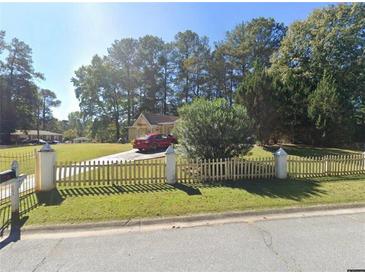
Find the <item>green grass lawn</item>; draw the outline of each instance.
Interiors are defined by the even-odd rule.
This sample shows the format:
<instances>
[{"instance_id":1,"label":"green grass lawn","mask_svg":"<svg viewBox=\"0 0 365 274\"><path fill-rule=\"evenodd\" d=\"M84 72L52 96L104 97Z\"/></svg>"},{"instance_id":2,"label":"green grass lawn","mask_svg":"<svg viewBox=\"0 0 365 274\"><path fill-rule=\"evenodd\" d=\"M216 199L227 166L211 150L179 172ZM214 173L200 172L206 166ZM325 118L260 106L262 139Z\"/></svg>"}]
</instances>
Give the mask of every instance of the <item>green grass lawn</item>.
<instances>
[{"instance_id":1,"label":"green grass lawn","mask_svg":"<svg viewBox=\"0 0 365 274\"><path fill-rule=\"evenodd\" d=\"M80 161L87 160L111 154L113 154L125 151L132 149L131 144L98 143L84 143L82 144L64 144L52 145L52 148L56 151L57 155L57 161ZM16 147L12 148L0 149L0 158L2 154L12 154L10 153L19 154L29 152L36 150L40 150L41 146L25 146L23 147Z\"/></svg>"},{"instance_id":2,"label":"green grass lawn","mask_svg":"<svg viewBox=\"0 0 365 274\"><path fill-rule=\"evenodd\" d=\"M29 212L29 218L25 225L33 225L67 223L77 223L95 221L116 220L142 217L173 216L207 212L216 212L284 207L291 206L306 206L320 204L345 203L352 202L365 202L365 176L327 178L300 180L271 180L243 181L230 183L210 184L177 184L173 186L165 184L153 184L122 186L79 187L59 188L58 194L54 193L54 199L46 205L41 205Z\"/></svg>"},{"instance_id":3,"label":"green grass lawn","mask_svg":"<svg viewBox=\"0 0 365 274\"><path fill-rule=\"evenodd\" d=\"M290 155L302 157L324 156L329 155L344 155L357 153L361 153L364 151L346 149L340 148L333 148L317 147L302 145L282 145L281 147ZM274 152L279 149L279 146L253 146L248 152L245 156L248 157L272 157Z\"/></svg>"}]
</instances>

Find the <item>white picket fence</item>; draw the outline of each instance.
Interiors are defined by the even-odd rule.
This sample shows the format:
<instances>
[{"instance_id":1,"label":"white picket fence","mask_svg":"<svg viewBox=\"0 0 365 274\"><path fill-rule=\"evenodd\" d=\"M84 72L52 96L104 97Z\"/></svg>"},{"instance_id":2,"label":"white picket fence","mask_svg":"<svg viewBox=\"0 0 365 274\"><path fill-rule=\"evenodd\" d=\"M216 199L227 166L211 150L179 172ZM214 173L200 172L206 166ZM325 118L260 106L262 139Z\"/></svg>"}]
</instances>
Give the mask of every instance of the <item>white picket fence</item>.
<instances>
[{"instance_id":1,"label":"white picket fence","mask_svg":"<svg viewBox=\"0 0 365 274\"><path fill-rule=\"evenodd\" d=\"M275 177L275 163L274 158L270 157L268 158L256 158L250 159L238 158L216 159L206 159L202 160L198 159L192 160L181 160L177 161L177 180L183 182L198 182L219 181L228 180L251 179L269 179Z\"/></svg>"},{"instance_id":2,"label":"white picket fence","mask_svg":"<svg viewBox=\"0 0 365 274\"><path fill-rule=\"evenodd\" d=\"M75 162L57 162L55 167L56 181L57 185L109 185L118 184L122 185L166 183L166 165L164 157L159 159L135 161L97 161ZM176 178L178 182L194 183L197 182L211 182L233 180L242 180L271 179L275 178L275 157L267 157L265 158L238 158L216 159L177 159L176 164ZM365 173L365 159L363 155L359 154L351 154L349 155L338 155L318 157L306 157L288 156L287 161L287 169L288 177L295 178L303 178L360 174Z\"/></svg>"},{"instance_id":3,"label":"white picket fence","mask_svg":"<svg viewBox=\"0 0 365 274\"><path fill-rule=\"evenodd\" d=\"M364 155L360 154L351 154L347 155L331 155L319 157L306 157L288 156L288 173L289 177L298 178L319 177L328 176L353 175L365 173L365 160Z\"/></svg>"},{"instance_id":4,"label":"white picket fence","mask_svg":"<svg viewBox=\"0 0 365 274\"><path fill-rule=\"evenodd\" d=\"M151 160L125 161L97 161L75 162L57 162L55 167L56 183L59 185L92 185L139 184L149 184L165 182L165 163L163 159L155 159Z\"/></svg>"}]
</instances>

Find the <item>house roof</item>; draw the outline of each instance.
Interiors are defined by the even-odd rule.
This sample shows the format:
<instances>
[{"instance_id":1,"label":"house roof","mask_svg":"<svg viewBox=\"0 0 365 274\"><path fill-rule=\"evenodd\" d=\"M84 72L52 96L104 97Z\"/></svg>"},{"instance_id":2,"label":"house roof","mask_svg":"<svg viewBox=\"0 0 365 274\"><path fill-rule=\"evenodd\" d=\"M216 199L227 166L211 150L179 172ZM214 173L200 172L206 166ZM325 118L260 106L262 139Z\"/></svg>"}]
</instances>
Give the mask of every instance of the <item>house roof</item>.
<instances>
[{"instance_id":1,"label":"house roof","mask_svg":"<svg viewBox=\"0 0 365 274\"><path fill-rule=\"evenodd\" d=\"M37 134L37 130L17 130L13 133L10 134L15 136L20 135L26 135L30 136L31 135L36 136ZM52 132L43 130L39 130L39 135L57 136L62 136L62 134Z\"/></svg>"},{"instance_id":2,"label":"house roof","mask_svg":"<svg viewBox=\"0 0 365 274\"><path fill-rule=\"evenodd\" d=\"M165 124L174 123L178 118L177 116L167 115L158 114L154 113L142 113L143 115L148 121L151 125Z\"/></svg>"},{"instance_id":3,"label":"house roof","mask_svg":"<svg viewBox=\"0 0 365 274\"><path fill-rule=\"evenodd\" d=\"M89 138L85 137L79 137L72 139L75 141L86 141L91 140Z\"/></svg>"}]
</instances>

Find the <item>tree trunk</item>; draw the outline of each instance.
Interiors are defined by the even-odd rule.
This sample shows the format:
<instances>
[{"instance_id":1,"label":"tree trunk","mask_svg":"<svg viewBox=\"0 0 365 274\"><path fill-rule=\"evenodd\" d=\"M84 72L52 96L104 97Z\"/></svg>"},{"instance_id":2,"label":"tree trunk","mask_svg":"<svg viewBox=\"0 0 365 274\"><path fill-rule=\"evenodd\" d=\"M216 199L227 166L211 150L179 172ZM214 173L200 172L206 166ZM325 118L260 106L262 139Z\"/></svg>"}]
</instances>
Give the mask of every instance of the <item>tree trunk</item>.
<instances>
[{"instance_id":1,"label":"tree trunk","mask_svg":"<svg viewBox=\"0 0 365 274\"><path fill-rule=\"evenodd\" d=\"M38 102L37 107L37 140L39 140L40 136L39 132L40 122L40 105Z\"/></svg>"},{"instance_id":2,"label":"tree trunk","mask_svg":"<svg viewBox=\"0 0 365 274\"><path fill-rule=\"evenodd\" d=\"M45 130L45 121L46 111L45 107L46 103L45 104L46 99L44 98L43 97L43 102L42 117L42 129Z\"/></svg>"},{"instance_id":3,"label":"tree trunk","mask_svg":"<svg viewBox=\"0 0 365 274\"><path fill-rule=\"evenodd\" d=\"M131 124L131 96L130 79L130 72L128 67L127 69L127 83L128 81L127 90L127 98L128 96L127 103L127 125L130 126Z\"/></svg>"},{"instance_id":4,"label":"tree trunk","mask_svg":"<svg viewBox=\"0 0 365 274\"><path fill-rule=\"evenodd\" d=\"M119 116L117 113L115 116L116 135L116 140L118 143L120 136L120 127L119 120Z\"/></svg>"},{"instance_id":5,"label":"tree trunk","mask_svg":"<svg viewBox=\"0 0 365 274\"><path fill-rule=\"evenodd\" d=\"M163 114L167 115L167 69L165 66L164 81L164 95L163 110Z\"/></svg>"}]
</instances>

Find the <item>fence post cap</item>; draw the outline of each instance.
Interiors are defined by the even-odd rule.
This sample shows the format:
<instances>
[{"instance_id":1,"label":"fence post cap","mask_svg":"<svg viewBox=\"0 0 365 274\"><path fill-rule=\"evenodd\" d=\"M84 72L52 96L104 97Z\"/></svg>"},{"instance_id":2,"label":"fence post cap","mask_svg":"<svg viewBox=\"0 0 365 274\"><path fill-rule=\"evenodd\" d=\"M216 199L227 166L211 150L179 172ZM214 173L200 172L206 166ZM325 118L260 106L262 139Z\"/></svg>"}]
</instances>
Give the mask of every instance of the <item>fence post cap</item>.
<instances>
[{"instance_id":1,"label":"fence post cap","mask_svg":"<svg viewBox=\"0 0 365 274\"><path fill-rule=\"evenodd\" d=\"M167 149L165 153L166 155L171 154L175 154L175 152L173 146L174 145L170 145Z\"/></svg>"},{"instance_id":2,"label":"fence post cap","mask_svg":"<svg viewBox=\"0 0 365 274\"><path fill-rule=\"evenodd\" d=\"M274 154L274 156L287 156L288 155L283 148L279 148Z\"/></svg>"},{"instance_id":3,"label":"fence post cap","mask_svg":"<svg viewBox=\"0 0 365 274\"><path fill-rule=\"evenodd\" d=\"M39 151L40 152L52 152L54 151L51 146L47 143L46 144L45 143Z\"/></svg>"},{"instance_id":4,"label":"fence post cap","mask_svg":"<svg viewBox=\"0 0 365 274\"><path fill-rule=\"evenodd\" d=\"M12 169L15 173L17 177L19 174L19 166L18 161L14 160L11 165L11 171Z\"/></svg>"}]
</instances>

